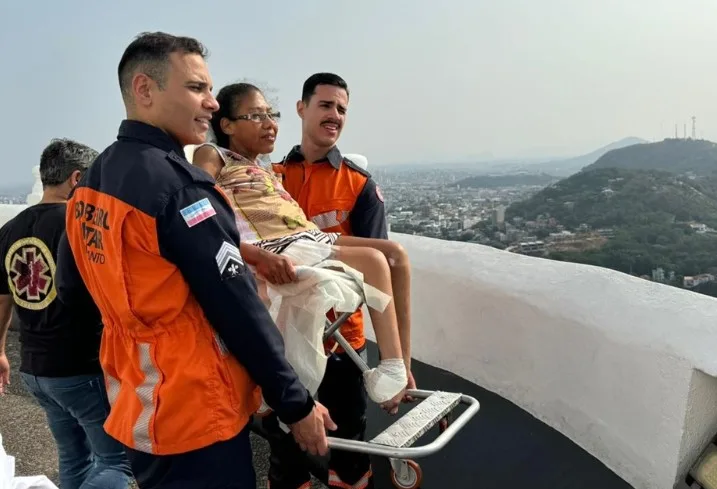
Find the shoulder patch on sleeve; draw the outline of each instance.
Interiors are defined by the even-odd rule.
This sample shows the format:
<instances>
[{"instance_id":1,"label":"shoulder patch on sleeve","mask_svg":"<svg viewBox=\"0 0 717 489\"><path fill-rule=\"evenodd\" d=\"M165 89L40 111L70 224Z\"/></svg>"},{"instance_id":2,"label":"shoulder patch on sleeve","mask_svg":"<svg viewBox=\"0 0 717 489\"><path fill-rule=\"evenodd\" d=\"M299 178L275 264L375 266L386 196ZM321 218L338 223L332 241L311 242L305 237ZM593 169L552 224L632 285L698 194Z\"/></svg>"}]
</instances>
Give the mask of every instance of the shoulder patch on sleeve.
<instances>
[{"instance_id":1,"label":"shoulder patch on sleeve","mask_svg":"<svg viewBox=\"0 0 717 489\"><path fill-rule=\"evenodd\" d=\"M347 165L350 168L367 177L371 177L371 175L369 171L361 167L349 159L344 157L343 159L343 163Z\"/></svg>"},{"instance_id":2,"label":"shoulder patch on sleeve","mask_svg":"<svg viewBox=\"0 0 717 489\"><path fill-rule=\"evenodd\" d=\"M384 202L384 198L382 193L378 185L376 183L375 189L376 195L379 200L383 203Z\"/></svg>"},{"instance_id":3,"label":"shoulder patch on sleeve","mask_svg":"<svg viewBox=\"0 0 717 489\"><path fill-rule=\"evenodd\" d=\"M241 274L244 267L244 263L239 250L234 244L227 241L223 241L221 246L216 255L216 260L219 272L222 280L233 278Z\"/></svg>"},{"instance_id":4,"label":"shoulder patch on sleeve","mask_svg":"<svg viewBox=\"0 0 717 489\"><path fill-rule=\"evenodd\" d=\"M216 215L216 211L207 197L200 200L180 210L180 212L188 227L192 227L209 218Z\"/></svg>"}]
</instances>

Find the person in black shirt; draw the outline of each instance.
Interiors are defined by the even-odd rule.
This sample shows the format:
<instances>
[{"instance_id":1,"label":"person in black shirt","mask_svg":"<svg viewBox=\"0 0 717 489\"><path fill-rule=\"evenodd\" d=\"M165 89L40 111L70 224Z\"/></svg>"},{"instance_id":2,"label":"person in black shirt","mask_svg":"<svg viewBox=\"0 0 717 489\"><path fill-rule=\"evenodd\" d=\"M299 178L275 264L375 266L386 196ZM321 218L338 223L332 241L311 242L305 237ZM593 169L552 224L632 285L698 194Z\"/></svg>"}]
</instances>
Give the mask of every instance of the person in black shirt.
<instances>
[{"instance_id":1,"label":"person in black shirt","mask_svg":"<svg viewBox=\"0 0 717 489\"><path fill-rule=\"evenodd\" d=\"M41 154L40 173L43 186L43 198L38 204L30 206L0 228L0 394L9 382L9 363L5 354L5 342L14 306L20 325L21 358L20 371L22 383L43 408L58 448L60 486L64 489L124 489L131 486L132 474L122 446L106 434L103 427L109 408L103 375L99 361L99 348L102 329L101 316L92 302L80 307L67 308L58 298L55 283L55 276L58 246L65 229L66 201L71 190L97 155L96 151L72 140L58 139L51 142Z\"/></svg>"}]
</instances>

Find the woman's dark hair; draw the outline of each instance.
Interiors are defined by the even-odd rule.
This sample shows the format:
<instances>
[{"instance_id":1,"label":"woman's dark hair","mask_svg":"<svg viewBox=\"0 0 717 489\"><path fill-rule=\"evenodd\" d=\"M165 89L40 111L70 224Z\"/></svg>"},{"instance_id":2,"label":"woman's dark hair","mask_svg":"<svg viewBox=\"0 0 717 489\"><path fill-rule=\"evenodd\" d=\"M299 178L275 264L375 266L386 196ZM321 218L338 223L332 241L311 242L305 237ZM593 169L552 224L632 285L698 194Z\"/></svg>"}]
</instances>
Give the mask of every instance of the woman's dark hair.
<instances>
[{"instance_id":1,"label":"woman's dark hair","mask_svg":"<svg viewBox=\"0 0 717 489\"><path fill-rule=\"evenodd\" d=\"M235 83L223 87L216 96L220 108L212 115L211 124L212 130L216 144L223 148L229 148L229 136L221 130L221 119L234 117L236 108L244 97L254 92L263 93L260 89L254 85L249 83Z\"/></svg>"}]
</instances>

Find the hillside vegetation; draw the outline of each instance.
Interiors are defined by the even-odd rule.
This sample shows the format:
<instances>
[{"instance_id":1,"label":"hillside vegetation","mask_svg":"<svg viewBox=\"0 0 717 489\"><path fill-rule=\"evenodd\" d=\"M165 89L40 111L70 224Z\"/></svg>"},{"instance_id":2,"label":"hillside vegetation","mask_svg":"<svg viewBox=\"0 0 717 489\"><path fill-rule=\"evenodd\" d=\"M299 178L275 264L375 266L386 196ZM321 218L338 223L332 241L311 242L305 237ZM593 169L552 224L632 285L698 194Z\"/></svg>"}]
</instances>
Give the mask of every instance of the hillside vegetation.
<instances>
[{"instance_id":1,"label":"hillside vegetation","mask_svg":"<svg viewBox=\"0 0 717 489\"><path fill-rule=\"evenodd\" d=\"M528 199L511 205L506 212L507 219L517 216L534 221L540 214L556 218L563 225L572 229L584 223L594 228L658 224L668 224L676 222L696 221L717 227L717 177L691 178L658 171L636 170L627 170L616 168L605 168L581 172L544 189Z\"/></svg>"},{"instance_id":2,"label":"hillside vegetation","mask_svg":"<svg viewBox=\"0 0 717 489\"><path fill-rule=\"evenodd\" d=\"M514 203L506 211L506 221L519 217L531 221L541 216L555 218L558 224L572 231L584 223L593 229L612 228L615 234L602 248L581 252L550 252L548 258L598 265L637 275L650 275L655 268L662 267L667 273L674 272L676 285L681 276L717 271L717 233L696 233L690 223L700 223L717 230L717 145L709 141L667 140L659 143L642 144L612 151L578 173L547 187L523 202Z\"/></svg>"}]
</instances>

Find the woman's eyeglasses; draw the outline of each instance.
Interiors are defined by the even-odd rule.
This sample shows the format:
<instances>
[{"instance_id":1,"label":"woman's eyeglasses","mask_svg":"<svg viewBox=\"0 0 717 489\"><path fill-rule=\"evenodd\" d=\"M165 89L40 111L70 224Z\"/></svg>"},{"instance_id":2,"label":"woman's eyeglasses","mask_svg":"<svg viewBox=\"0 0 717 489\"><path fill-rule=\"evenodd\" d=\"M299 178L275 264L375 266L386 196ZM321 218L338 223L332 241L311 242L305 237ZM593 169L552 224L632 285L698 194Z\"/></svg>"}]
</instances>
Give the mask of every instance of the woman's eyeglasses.
<instances>
[{"instance_id":1,"label":"woman's eyeglasses","mask_svg":"<svg viewBox=\"0 0 717 489\"><path fill-rule=\"evenodd\" d=\"M273 112L271 113L256 113L240 115L233 117L228 117L231 121L242 120L247 120L252 122L261 123L265 122L268 119L278 122L280 118L280 112Z\"/></svg>"}]
</instances>

